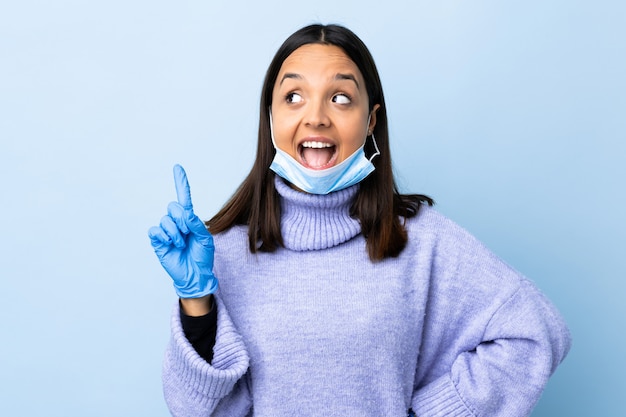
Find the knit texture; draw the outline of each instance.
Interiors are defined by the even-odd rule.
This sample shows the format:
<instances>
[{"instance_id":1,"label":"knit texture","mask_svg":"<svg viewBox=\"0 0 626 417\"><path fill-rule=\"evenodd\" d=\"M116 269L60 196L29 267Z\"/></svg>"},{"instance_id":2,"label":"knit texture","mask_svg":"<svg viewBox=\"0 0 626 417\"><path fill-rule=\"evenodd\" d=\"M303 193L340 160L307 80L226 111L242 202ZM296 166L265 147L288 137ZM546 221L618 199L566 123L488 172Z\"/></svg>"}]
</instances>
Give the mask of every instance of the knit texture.
<instances>
[{"instance_id":1,"label":"knit texture","mask_svg":"<svg viewBox=\"0 0 626 417\"><path fill-rule=\"evenodd\" d=\"M281 201L281 230L285 247L295 251L318 250L329 248L345 242L360 233L361 229L359 221L350 217L346 211L350 207L345 204L355 197L358 187L353 187L329 194L324 199L317 195L300 192L290 188L282 180L278 179L275 184L278 192L284 197Z\"/></svg>"},{"instance_id":2,"label":"knit texture","mask_svg":"<svg viewBox=\"0 0 626 417\"><path fill-rule=\"evenodd\" d=\"M192 350L180 327L178 311L172 317L172 338L166 356L163 375L166 400L174 416L330 416L406 416L410 407L420 416L528 416L548 379L569 349L569 332L557 311L532 283L501 261L469 234L431 208L423 206L419 215L406 221L410 241L399 257L371 263L357 221L348 214L359 186L322 196L305 194L290 189L278 178L275 185L282 199L282 228L285 247L273 253L249 253L246 227L236 227L215 236L215 274L221 283L218 292L218 328L213 364L207 364Z\"/></svg>"}]
</instances>

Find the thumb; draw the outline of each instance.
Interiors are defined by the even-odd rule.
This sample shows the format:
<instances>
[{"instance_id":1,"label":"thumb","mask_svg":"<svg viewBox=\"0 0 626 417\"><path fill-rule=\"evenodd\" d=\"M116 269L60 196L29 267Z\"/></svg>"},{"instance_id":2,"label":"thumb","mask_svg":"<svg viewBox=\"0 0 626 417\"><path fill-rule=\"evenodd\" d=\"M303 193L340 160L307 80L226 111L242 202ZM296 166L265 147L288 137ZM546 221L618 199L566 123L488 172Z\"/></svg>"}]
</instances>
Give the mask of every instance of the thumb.
<instances>
[{"instance_id":1,"label":"thumb","mask_svg":"<svg viewBox=\"0 0 626 417\"><path fill-rule=\"evenodd\" d=\"M185 210L185 222L190 231L195 234L199 236L211 236L204 222L191 210Z\"/></svg>"}]
</instances>

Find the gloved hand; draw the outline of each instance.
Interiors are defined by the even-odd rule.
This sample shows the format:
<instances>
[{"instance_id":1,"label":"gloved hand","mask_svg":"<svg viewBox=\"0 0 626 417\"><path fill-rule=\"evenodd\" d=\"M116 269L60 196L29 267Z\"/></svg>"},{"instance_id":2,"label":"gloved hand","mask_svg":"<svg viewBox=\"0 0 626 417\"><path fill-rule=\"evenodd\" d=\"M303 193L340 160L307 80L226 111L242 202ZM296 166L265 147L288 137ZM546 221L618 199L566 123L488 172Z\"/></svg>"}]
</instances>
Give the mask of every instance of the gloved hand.
<instances>
[{"instance_id":1,"label":"gloved hand","mask_svg":"<svg viewBox=\"0 0 626 417\"><path fill-rule=\"evenodd\" d=\"M174 165L174 177L177 195L177 202L171 202L168 206L168 214L161 219L160 226L151 227L148 233L155 252L163 267L172 278L176 292L181 298L197 298L213 293L217 290L218 280L213 274L214 249L213 238L204 224L193 211L189 185L185 171L180 165Z\"/></svg>"}]
</instances>

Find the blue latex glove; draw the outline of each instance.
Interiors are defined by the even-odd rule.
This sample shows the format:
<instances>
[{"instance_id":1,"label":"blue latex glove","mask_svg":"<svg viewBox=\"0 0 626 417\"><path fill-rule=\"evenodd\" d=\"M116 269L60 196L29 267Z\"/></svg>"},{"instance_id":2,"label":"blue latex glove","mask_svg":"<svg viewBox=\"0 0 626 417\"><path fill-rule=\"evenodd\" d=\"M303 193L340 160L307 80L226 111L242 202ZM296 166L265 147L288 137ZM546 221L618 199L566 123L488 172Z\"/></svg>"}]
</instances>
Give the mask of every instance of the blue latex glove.
<instances>
[{"instance_id":1,"label":"blue latex glove","mask_svg":"<svg viewBox=\"0 0 626 417\"><path fill-rule=\"evenodd\" d=\"M171 202L168 206L168 214L161 219L160 225L150 228L148 233L155 252L163 267L171 277L177 294L182 298L197 298L213 293L217 290L218 280L213 274L214 249L213 238L204 224L193 211L189 185L185 171L180 165L174 165L174 177L178 202Z\"/></svg>"}]
</instances>

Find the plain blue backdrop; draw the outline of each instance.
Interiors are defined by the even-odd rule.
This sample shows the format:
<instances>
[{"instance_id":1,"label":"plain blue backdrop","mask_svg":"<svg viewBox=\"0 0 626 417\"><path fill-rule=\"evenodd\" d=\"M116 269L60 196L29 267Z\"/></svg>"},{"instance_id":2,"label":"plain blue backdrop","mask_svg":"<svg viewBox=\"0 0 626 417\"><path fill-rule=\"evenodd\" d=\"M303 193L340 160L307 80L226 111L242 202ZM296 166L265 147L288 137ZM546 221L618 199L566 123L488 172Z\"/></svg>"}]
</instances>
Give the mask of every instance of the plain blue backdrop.
<instances>
[{"instance_id":1,"label":"plain blue backdrop","mask_svg":"<svg viewBox=\"0 0 626 417\"><path fill-rule=\"evenodd\" d=\"M377 61L386 95L397 178L403 191L427 193L437 199L438 209L468 229L504 259L530 277L554 301L571 327L575 346L549 384L532 417L626 416L625 286L626 74L626 5L619 1L361 1L322 0L302 6L280 1L246 2L136 0L46 1L25 0L0 4L0 315L0 416L166 416L159 373L175 295L149 244L146 231L163 216L167 203L175 198L171 166L180 162L187 169L197 212L204 219L215 213L247 173L254 157L260 87L268 62L284 38L303 25L315 22L346 24L365 41Z\"/></svg>"}]
</instances>

